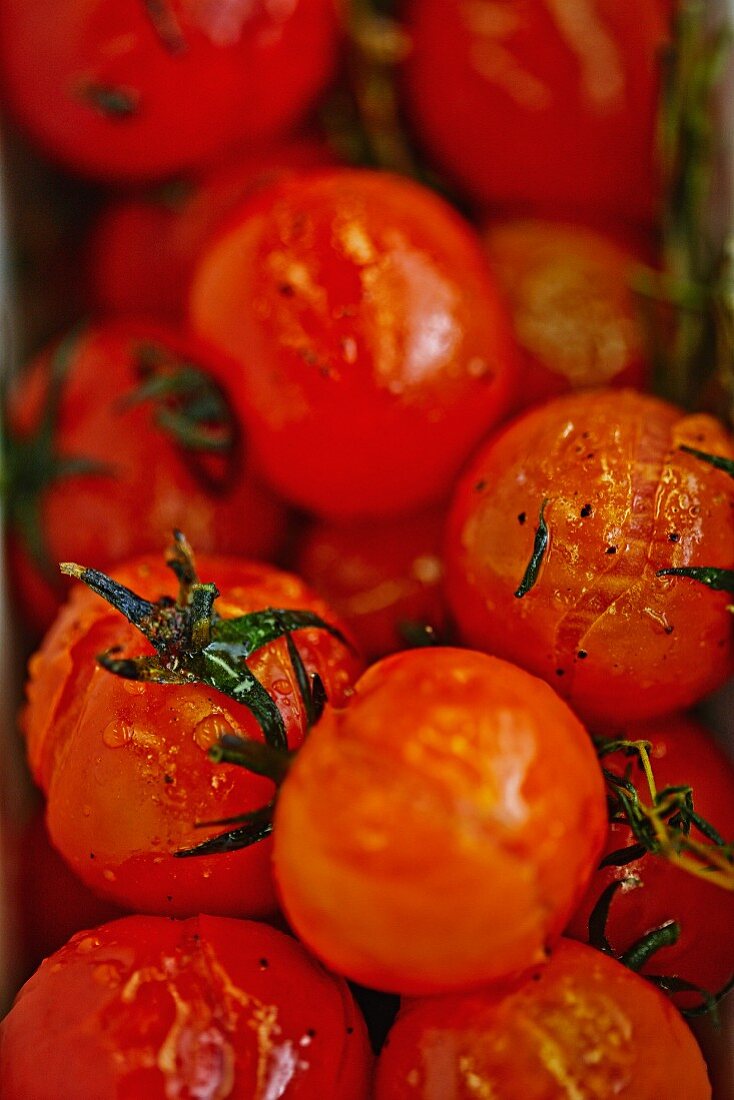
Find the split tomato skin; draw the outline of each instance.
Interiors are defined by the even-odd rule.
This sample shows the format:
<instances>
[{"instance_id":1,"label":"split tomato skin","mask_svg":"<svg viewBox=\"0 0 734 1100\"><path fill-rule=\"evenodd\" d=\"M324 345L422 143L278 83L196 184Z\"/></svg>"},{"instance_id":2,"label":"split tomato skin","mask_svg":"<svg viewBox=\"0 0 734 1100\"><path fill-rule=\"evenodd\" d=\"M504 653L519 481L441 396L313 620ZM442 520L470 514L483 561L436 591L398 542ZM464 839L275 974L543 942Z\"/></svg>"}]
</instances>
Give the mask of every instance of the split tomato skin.
<instances>
[{"instance_id":1,"label":"split tomato skin","mask_svg":"<svg viewBox=\"0 0 734 1100\"><path fill-rule=\"evenodd\" d=\"M572 217L588 212L625 221L655 222L660 198L660 171L655 155L661 55L670 40L674 6L671 0L589 0L571 5L559 0L498 0L409 0L404 17L412 45L403 74L410 116L427 153L441 170L477 202L510 212L539 214L563 212Z\"/></svg>"},{"instance_id":2,"label":"split tomato skin","mask_svg":"<svg viewBox=\"0 0 734 1100\"><path fill-rule=\"evenodd\" d=\"M440 639L446 625L446 614L442 592L443 571L442 546L445 517L443 508L382 522L341 524L316 521L303 535L297 546L295 569L334 609L352 630L362 652L373 660L409 646L408 628L430 628Z\"/></svg>"},{"instance_id":3,"label":"split tomato skin","mask_svg":"<svg viewBox=\"0 0 734 1100\"><path fill-rule=\"evenodd\" d=\"M648 853L625 864L598 868L565 934L585 942L589 939L588 920L602 892L614 882L632 878L638 883L619 888L611 903L605 933L614 952L621 955L642 937L674 919L681 926L678 943L660 948L640 969L641 974L677 976L715 995L734 975L734 946L730 932L734 924L734 893L678 869L668 860ZM734 769L707 729L691 717L678 714L613 733L626 739L651 741L650 758L658 790L668 786L691 786L695 811L712 824L726 843L734 839ZM604 757L604 767L622 776L629 770L632 780L643 798L647 785L638 757L617 752ZM636 844L629 826L611 822L604 851L605 856ZM699 1007L702 997L694 993L677 993L674 998L679 1007ZM702 839L694 828L693 835Z\"/></svg>"},{"instance_id":4,"label":"split tomato skin","mask_svg":"<svg viewBox=\"0 0 734 1100\"><path fill-rule=\"evenodd\" d=\"M290 172L332 164L335 157L325 142L310 137L286 141L265 150L252 151L227 164L140 194L111 202L100 214L87 245L86 256L88 292L95 309L103 314L154 316L180 322L186 317L189 285L198 256L218 226L234 208L259 188ZM149 246L152 240L156 242L155 250Z\"/></svg>"},{"instance_id":5,"label":"split tomato skin","mask_svg":"<svg viewBox=\"0 0 734 1100\"><path fill-rule=\"evenodd\" d=\"M364 1024L345 983L325 972L294 940L262 924L203 915L183 922L134 915L79 934L46 961L23 988L0 1028L0 1089L5 1100L79 1100L80 1096L143 1100L201 1096L248 1100L256 1096L276 1095L301 1100L367 1100L371 1059Z\"/></svg>"},{"instance_id":6,"label":"split tomato skin","mask_svg":"<svg viewBox=\"0 0 734 1100\"><path fill-rule=\"evenodd\" d=\"M359 682L346 710L328 709L301 750L281 790L274 825L274 871L283 911L301 940L331 968L369 987L400 993L434 993L504 979L545 960L547 948L561 932L595 864L607 825L601 772L588 736L570 711L545 684L502 661L466 650L436 648L395 654L372 666Z\"/></svg>"},{"instance_id":7,"label":"split tomato skin","mask_svg":"<svg viewBox=\"0 0 734 1100\"><path fill-rule=\"evenodd\" d=\"M112 5L100 0L59 0L51 6L43 0L7 0L0 15L0 77L9 109L47 155L73 171L112 181L153 180L190 167L205 164L245 142L265 142L281 135L297 123L332 77L339 34L334 0L299 0L278 6L259 0L191 4L184 0L141 3L124 0Z\"/></svg>"},{"instance_id":8,"label":"split tomato skin","mask_svg":"<svg viewBox=\"0 0 734 1100\"><path fill-rule=\"evenodd\" d=\"M726 680L734 669L734 638L728 596L688 577L658 575L669 567L734 567L734 483L726 473L679 449L684 445L728 458L734 457L734 444L722 425L707 415L689 415L657 399L627 391L573 395L527 412L483 446L457 486L449 522L446 549L447 597L464 643L514 661L548 681L582 717L599 725L642 719L692 704ZM524 596L516 596L534 554L542 504L548 538L534 581Z\"/></svg>"},{"instance_id":9,"label":"split tomato skin","mask_svg":"<svg viewBox=\"0 0 734 1100\"><path fill-rule=\"evenodd\" d=\"M236 374L227 376L268 481L286 498L327 518L350 519L392 515L437 503L445 496L472 447L507 411L517 368L507 318L476 236L457 214L433 193L402 177L364 170L336 169L289 178L260 193L241 208L201 257L190 292L191 326L236 364Z\"/></svg>"},{"instance_id":10,"label":"split tomato skin","mask_svg":"<svg viewBox=\"0 0 734 1100\"><path fill-rule=\"evenodd\" d=\"M523 359L522 383L518 393L517 411L572 390L586 390L605 386L643 388L650 374L639 301L632 290L634 276L650 258L639 244L633 246L612 233L577 224L529 219L488 222L482 234L487 254L509 308L515 334Z\"/></svg>"},{"instance_id":11,"label":"split tomato skin","mask_svg":"<svg viewBox=\"0 0 734 1100\"><path fill-rule=\"evenodd\" d=\"M100 322L53 343L10 386L7 405L10 452L40 432L54 385L59 382L58 407L40 484L34 482L26 461L19 467L17 484L12 485L8 549L14 596L28 626L38 635L50 625L68 587L56 568L59 561L76 561L103 569L120 560L161 549L174 527L182 527L200 550L256 557L271 555L282 539L285 511L261 483L228 396L217 383L219 355L195 339L153 322L124 320ZM143 397L146 385L188 377L192 368L197 372L196 387L181 396ZM24 524L28 516L18 507L27 497L37 509L42 545L39 555ZM204 400L215 407L208 420L183 422L174 418L197 410ZM63 461L82 458L88 465L63 474ZM206 437L187 439L188 429Z\"/></svg>"},{"instance_id":12,"label":"split tomato skin","mask_svg":"<svg viewBox=\"0 0 734 1100\"><path fill-rule=\"evenodd\" d=\"M430 1100L435 1097L471 1100L481 1095L500 1100L563 1100L570 1095L599 1100L617 1096L631 1100L655 1100L679 1094L689 1100L708 1100L712 1095L705 1064L691 1032L672 1004L652 986L615 961L590 948L564 939L557 946L547 964L513 987L486 989L405 1002L378 1061L374 1100Z\"/></svg>"},{"instance_id":13,"label":"split tomato skin","mask_svg":"<svg viewBox=\"0 0 734 1100\"><path fill-rule=\"evenodd\" d=\"M212 764L206 752L223 734L232 733L263 741L262 730L247 707L203 684L166 685L125 680L98 666L97 655L119 645L126 655L152 653L152 648L123 617L90 591L77 587L31 663L23 721L32 773L47 797L47 822L52 841L76 873L100 895L135 910L181 916L201 911L227 915L261 916L275 911L268 838L246 849L181 859L174 854L220 833L222 828L196 829L196 822L213 821L263 807L273 795L272 783L235 766ZM271 607L314 611L329 623L335 620L329 609L296 578L267 565L199 555L201 579L214 581L222 594L215 606L224 619ZM247 664L275 700L283 716L290 749L299 747L307 729L306 715L284 639L278 639L252 654ZM360 665L354 652L324 630L296 630L293 637L309 676L317 672L335 705L343 704ZM149 600L176 593L175 579L157 558L143 558L114 570L114 578Z\"/></svg>"}]
</instances>

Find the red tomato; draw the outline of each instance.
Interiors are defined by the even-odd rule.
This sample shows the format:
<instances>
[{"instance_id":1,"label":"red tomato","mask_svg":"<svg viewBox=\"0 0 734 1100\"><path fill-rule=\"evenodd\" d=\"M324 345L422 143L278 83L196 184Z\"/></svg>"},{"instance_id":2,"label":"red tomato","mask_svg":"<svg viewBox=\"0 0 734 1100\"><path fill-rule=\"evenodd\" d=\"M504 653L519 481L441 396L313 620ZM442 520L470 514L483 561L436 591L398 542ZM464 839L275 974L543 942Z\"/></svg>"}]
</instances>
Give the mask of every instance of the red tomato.
<instances>
[{"instance_id":1,"label":"red tomato","mask_svg":"<svg viewBox=\"0 0 734 1100\"><path fill-rule=\"evenodd\" d=\"M659 1100L676 1095L691 1100L708 1100L712 1096L703 1058L690 1031L672 1005L658 991L612 959L572 941L561 941L547 965L513 988L484 990L405 1003L379 1060L374 1100L475 1100L480 1097L496 1100L610 1100Z\"/></svg>"},{"instance_id":2,"label":"red tomato","mask_svg":"<svg viewBox=\"0 0 734 1100\"><path fill-rule=\"evenodd\" d=\"M287 498L329 517L385 516L443 499L471 447L507 410L516 363L507 321L478 241L468 226L434 194L403 178L382 173L344 169L289 178L252 198L203 254L192 287L191 312L194 328L238 363L236 377L228 376L268 479Z\"/></svg>"},{"instance_id":3,"label":"red tomato","mask_svg":"<svg viewBox=\"0 0 734 1100\"><path fill-rule=\"evenodd\" d=\"M153 178L210 161L243 141L272 139L294 125L329 80L334 66L338 32L334 0L293 0L279 4L259 0L97 0L6 0L0 10L0 76L9 107L47 154L76 171L111 179Z\"/></svg>"},{"instance_id":4,"label":"red tomato","mask_svg":"<svg viewBox=\"0 0 734 1100\"><path fill-rule=\"evenodd\" d=\"M689 415L654 398L625 391L564 397L527 413L484 445L457 487L447 541L447 595L462 639L468 644L512 660L550 682L578 713L593 721L618 723L659 714L697 701L734 672L734 633L728 595L689 578L659 575L666 567L734 567L734 483L726 473L681 450L681 444L733 458L734 443L721 425L708 415ZM532 585L524 585L544 529L547 536Z\"/></svg>"},{"instance_id":5,"label":"red tomato","mask_svg":"<svg viewBox=\"0 0 734 1100\"><path fill-rule=\"evenodd\" d=\"M347 709L328 708L299 754L279 794L274 827L274 867L279 896L287 917L301 939L330 967L370 987L405 993L435 993L506 978L541 962L572 912L596 861L607 825L601 772L586 731L547 685L505 662L466 650L438 648L407 651L379 661L360 679Z\"/></svg>"},{"instance_id":6,"label":"red tomato","mask_svg":"<svg viewBox=\"0 0 734 1100\"><path fill-rule=\"evenodd\" d=\"M260 484L228 398L210 374L219 356L193 339L147 323L121 321L86 328L47 349L11 386L7 407L11 486L8 520L13 591L36 633L50 624L66 589L55 563L68 559L101 568L138 553L161 550L174 526L184 527L200 549L259 556L270 554L278 544L284 525L284 511ZM53 410L49 426L43 418Z\"/></svg>"},{"instance_id":7,"label":"red tomato","mask_svg":"<svg viewBox=\"0 0 734 1100\"><path fill-rule=\"evenodd\" d=\"M201 682L172 685L123 679L98 666L97 654L119 646L127 654L150 654L153 649L120 614L91 592L77 587L31 663L24 723L31 769L47 797L47 820L51 839L75 872L99 894L136 910L181 915L202 911L232 915L260 915L275 910L270 870L270 840L229 852L178 860L173 854L223 832L221 828L198 830L194 825L261 808L273 794L270 782L230 765L214 766L206 752L226 732L262 741L263 731L245 705ZM215 606L224 620L271 607L312 611L330 623L335 617L298 579L266 565L201 555L200 574L205 581L215 580L221 595ZM306 712L284 638L280 638L253 653L246 663L276 702L283 719L289 747L298 747L306 731ZM320 675L329 698L341 705L358 670L358 661L347 646L322 629L298 630L294 637L307 673ZM148 600L176 592L175 577L156 559L146 557L116 570L113 576Z\"/></svg>"},{"instance_id":8,"label":"red tomato","mask_svg":"<svg viewBox=\"0 0 734 1100\"><path fill-rule=\"evenodd\" d=\"M632 279L645 258L642 250L622 246L614 237L580 225L534 220L489 223L484 235L487 254L508 304L516 338L524 358L524 376L517 407L525 407L570 390L588 389L605 385L642 387L650 371L646 356L646 336L640 314L640 303L632 291Z\"/></svg>"},{"instance_id":9,"label":"red tomato","mask_svg":"<svg viewBox=\"0 0 734 1100\"><path fill-rule=\"evenodd\" d=\"M180 320L186 313L188 288L198 255L217 226L234 207L254 191L290 171L333 163L333 155L325 143L316 140L300 139L248 155L235 163L189 180L175 181L140 195L115 201L104 209L94 229L88 246L87 265L90 296L96 308L104 312L142 314Z\"/></svg>"},{"instance_id":10,"label":"red tomato","mask_svg":"<svg viewBox=\"0 0 734 1100\"><path fill-rule=\"evenodd\" d=\"M367 1100L370 1060L364 1025L345 983L325 972L294 940L264 925L202 915L183 922L135 915L78 935L46 962L22 990L0 1028L0 1088L4 1100L75 1100L95 1097L122 1100L165 1100L172 1097L241 1100L282 1097L300 1100Z\"/></svg>"},{"instance_id":11,"label":"red tomato","mask_svg":"<svg viewBox=\"0 0 734 1100\"><path fill-rule=\"evenodd\" d=\"M588 211L627 220L655 221L660 192L655 136L661 54L670 38L673 0L409 0L405 18L413 46L406 65L405 80L411 118L434 161L476 200L521 212L545 213L560 209L572 217Z\"/></svg>"},{"instance_id":12,"label":"red tomato","mask_svg":"<svg viewBox=\"0 0 734 1100\"><path fill-rule=\"evenodd\" d=\"M601 867L593 877L583 901L567 929L567 934L585 941L589 938L588 919L603 891L615 881L638 880L618 889L611 903L605 934L615 954L621 955L643 937L674 919L680 925L680 938L676 944L662 947L640 968L640 973L680 977L714 994L734 976L734 894L676 868L668 860L649 854L620 865ZM695 811L712 824L726 842L734 840L734 768L713 742L708 731L690 718L679 716L625 729L618 735L624 739L652 741L650 756L657 788L681 785L692 787ZM617 753L603 757L603 766L623 777L629 768L632 780L644 799L647 787L639 756ZM604 856L632 847L636 842L630 828L622 824L611 823ZM688 1006L701 1005L701 996L687 993L676 995L676 1003ZM693 835L704 839L694 828Z\"/></svg>"},{"instance_id":13,"label":"red tomato","mask_svg":"<svg viewBox=\"0 0 734 1100\"><path fill-rule=\"evenodd\" d=\"M408 628L429 627L440 637L446 625L442 594L443 569L441 547L445 516L442 509L380 523L329 524L316 522L302 537L296 553L296 571L321 594L353 631L362 651L374 660L409 644Z\"/></svg>"}]
</instances>

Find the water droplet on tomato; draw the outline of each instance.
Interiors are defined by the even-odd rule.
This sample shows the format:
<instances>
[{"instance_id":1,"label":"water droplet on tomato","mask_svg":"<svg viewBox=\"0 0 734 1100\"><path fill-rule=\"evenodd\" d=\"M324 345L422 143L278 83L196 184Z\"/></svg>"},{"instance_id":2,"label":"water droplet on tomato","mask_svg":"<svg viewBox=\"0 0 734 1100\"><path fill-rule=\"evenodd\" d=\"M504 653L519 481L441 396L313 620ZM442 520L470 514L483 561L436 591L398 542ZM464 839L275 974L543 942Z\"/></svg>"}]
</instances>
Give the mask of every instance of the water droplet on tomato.
<instances>
[{"instance_id":1,"label":"water droplet on tomato","mask_svg":"<svg viewBox=\"0 0 734 1100\"><path fill-rule=\"evenodd\" d=\"M212 713L198 722L193 731L193 736L196 743L202 750L206 751L214 745L223 735L235 732L228 720L221 714Z\"/></svg>"},{"instance_id":2,"label":"water droplet on tomato","mask_svg":"<svg viewBox=\"0 0 734 1100\"><path fill-rule=\"evenodd\" d=\"M291 685L285 678L280 678L272 683L272 690L277 693L283 695L290 695L292 690Z\"/></svg>"},{"instance_id":3,"label":"water droplet on tomato","mask_svg":"<svg viewBox=\"0 0 734 1100\"><path fill-rule=\"evenodd\" d=\"M132 729L128 724L119 719L113 719L106 726L102 734L102 740L107 747L112 749L121 747L130 741L132 736Z\"/></svg>"},{"instance_id":4,"label":"water droplet on tomato","mask_svg":"<svg viewBox=\"0 0 734 1100\"><path fill-rule=\"evenodd\" d=\"M88 817L91 815L91 806L85 803L82 807L82 812L83 816Z\"/></svg>"}]
</instances>

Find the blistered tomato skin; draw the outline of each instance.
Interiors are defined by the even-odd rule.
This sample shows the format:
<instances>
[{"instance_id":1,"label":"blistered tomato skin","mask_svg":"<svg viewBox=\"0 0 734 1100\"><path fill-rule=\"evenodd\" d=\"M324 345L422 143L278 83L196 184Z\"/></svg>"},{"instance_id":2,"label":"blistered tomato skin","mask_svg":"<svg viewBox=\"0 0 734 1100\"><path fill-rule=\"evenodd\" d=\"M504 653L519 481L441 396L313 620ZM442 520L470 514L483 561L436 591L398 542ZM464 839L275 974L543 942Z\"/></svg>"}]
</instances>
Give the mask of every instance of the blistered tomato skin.
<instances>
[{"instance_id":1,"label":"blistered tomato skin","mask_svg":"<svg viewBox=\"0 0 734 1100\"><path fill-rule=\"evenodd\" d=\"M655 161L655 133L661 54L670 37L673 11L671 0L504 0L410 0L404 16L413 45L406 64L405 84L411 118L430 158L476 201L520 213L566 212L571 217L583 212L654 223L660 192L659 168Z\"/></svg>"},{"instance_id":2,"label":"blistered tomato skin","mask_svg":"<svg viewBox=\"0 0 734 1100\"><path fill-rule=\"evenodd\" d=\"M201 257L192 286L189 310L193 327L238 364L234 378L227 375L267 478L287 498L329 518L386 516L442 500L475 443L506 413L517 368L508 322L478 240L470 228L436 195L406 179L384 173L342 169L295 177L260 193L237 213Z\"/></svg>"},{"instance_id":3,"label":"blistered tomato skin","mask_svg":"<svg viewBox=\"0 0 734 1100\"><path fill-rule=\"evenodd\" d=\"M652 397L625 391L564 397L523 415L482 448L457 487L449 523L446 553L448 599L463 642L514 661L548 681L582 717L604 725L649 717L694 703L728 678L734 668L734 636L728 595L684 576L659 575L662 569L703 566L730 569L734 566L734 483L726 473L681 450L682 445L732 458L734 445L723 427L710 416L687 414ZM529 569L543 524L548 538L534 570ZM524 595L516 595L531 572Z\"/></svg>"},{"instance_id":4,"label":"blistered tomato skin","mask_svg":"<svg viewBox=\"0 0 734 1100\"><path fill-rule=\"evenodd\" d=\"M197 257L220 222L255 190L292 171L332 164L335 157L325 142L314 139L288 140L274 147L240 156L235 162L133 196L114 200L102 211L89 240L86 257L88 292L95 309L105 314L140 314L180 321L186 316L189 285Z\"/></svg>"},{"instance_id":5,"label":"blistered tomato skin","mask_svg":"<svg viewBox=\"0 0 734 1100\"><path fill-rule=\"evenodd\" d=\"M584 390L609 385L642 388L650 372L645 352L646 338L640 315L640 305L632 290L632 280L648 257L639 245L633 248L605 232L570 223L558 223L536 219L489 222L483 234L487 254L509 308L515 334L523 359L523 374L516 404L517 411L570 390Z\"/></svg>"},{"instance_id":6,"label":"blistered tomato skin","mask_svg":"<svg viewBox=\"0 0 734 1100\"><path fill-rule=\"evenodd\" d=\"M435 993L506 978L544 961L548 944L558 937L596 862L607 824L601 772L585 729L546 685L504 662L471 651L437 648L396 654L372 666L359 682L346 710L328 709L300 752L280 794L275 818L274 869L282 907L297 934L329 967L369 987L403 993Z\"/></svg>"},{"instance_id":7,"label":"blistered tomato skin","mask_svg":"<svg viewBox=\"0 0 734 1100\"><path fill-rule=\"evenodd\" d=\"M199 550L259 557L273 553L281 539L285 521L283 508L261 484L228 395L215 382L217 354L192 338L155 323L127 320L101 322L73 333L45 350L10 386L7 405L11 478L11 493L7 519L12 589L27 626L38 633L49 626L68 587L58 570L58 561L76 561L100 569L131 556L163 549L173 527L182 527ZM38 446L35 455L45 463L40 481L34 480L34 468L21 449L40 435L56 386L58 401L52 427L50 454ZM42 544L39 555L27 509L36 507ZM210 410L203 420L195 419L202 404Z\"/></svg>"},{"instance_id":8,"label":"blistered tomato skin","mask_svg":"<svg viewBox=\"0 0 734 1100\"><path fill-rule=\"evenodd\" d=\"M364 1024L345 983L325 972L294 940L262 924L203 916L180 922L136 915L75 936L65 947L46 960L22 990L0 1028L0 1089L4 1100L90 1100L105 1097L132 1100L205 1097L209 1100L250 1100L274 1096L297 1100L366 1100L371 1059Z\"/></svg>"},{"instance_id":9,"label":"blistered tomato skin","mask_svg":"<svg viewBox=\"0 0 734 1100\"><path fill-rule=\"evenodd\" d=\"M249 710L229 697L202 684L166 685L123 680L97 665L97 654L119 645L128 656L152 652L151 647L123 617L90 591L77 587L31 663L24 720L31 770L47 797L47 822L52 841L78 875L99 894L136 910L186 916L203 910L226 915L260 916L276 909L270 870L271 841L267 839L243 850L184 859L173 855L223 831L219 828L196 829L196 822L209 822L263 807L273 795L271 783L234 766L212 764L206 752L224 733L239 733L262 741L263 733ZM214 605L224 619L269 607L312 610L330 623L335 617L298 579L266 565L200 555L198 563L201 580L214 580L222 595ZM291 749L298 747L306 732L306 716L284 638L253 653L247 664L279 705ZM318 672L333 703L342 705L360 666L354 653L324 630L299 630L292 635L309 675ZM114 578L150 600L176 591L175 578L158 559L143 559L115 571Z\"/></svg>"},{"instance_id":10,"label":"blistered tomato skin","mask_svg":"<svg viewBox=\"0 0 734 1100\"><path fill-rule=\"evenodd\" d=\"M119 0L114 5L101 0L7 0L0 13L0 78L8 107L48 156L73 170L110 180L150 179L209 162L243 142L268 141L280 136L299 120L332 76L338 38L334 0L297 0L280 6L260 0L190 2L186 0Z\"/></svg>"},{"instance_id":11,"label":"blistered tomato skin","mask_svg":"<svg viewBox=\"0 0 734 1100\"><path fill-rule=\"evenodd\" d=\"M585 895L565 934L587 943L589 936L589 918L603 891L614 882L621 883L610 904L605 933L613 951L620 956L643 937L673 920L677 922L681 932L677 943L660 948L641 967L639 973L675 976L715 995L734 977L734 945L731 934L734 923L734 893L673 866L669 860L645 853L624 863L618 862L596 869ZM734 770L705 727L687 716L673 716L615 731L610 736L651 742L650 757L657 789L680 785L692 787L695 812L710 823L726 843L734 839ZM651 801L639 756L620 752L604 756L604 767L620 776L629 775L644 801ZM636 840L628 826L612 822L605 846L604 856L634 848ZM695 1008L703 1003L700 992L676 993L674 1000L679 1007ZM703 836L693 828L692 836L703 841Z\"/></svg>"},{"instance_id":12,"label":"blistered tomato skin","mask_svg":"<svg viewBox=\"0 0 734 1100\"><path fill-rule=\"evenodd\" d=\"M703 1058L688 1027L674 1007L654 987L601 953L570 941L560 941L547 965L515 988L485 990L405 1003L378 1062L375 1100L431 1100L435 1097L472 1100L480 1096L500 1100L566 1100L570 1097L603 1100L618 1096L625 1100L660 1100L664 1097L683 1096L688 1100L709 1100L712 1094Z\"/></svg>"}]
</instances>

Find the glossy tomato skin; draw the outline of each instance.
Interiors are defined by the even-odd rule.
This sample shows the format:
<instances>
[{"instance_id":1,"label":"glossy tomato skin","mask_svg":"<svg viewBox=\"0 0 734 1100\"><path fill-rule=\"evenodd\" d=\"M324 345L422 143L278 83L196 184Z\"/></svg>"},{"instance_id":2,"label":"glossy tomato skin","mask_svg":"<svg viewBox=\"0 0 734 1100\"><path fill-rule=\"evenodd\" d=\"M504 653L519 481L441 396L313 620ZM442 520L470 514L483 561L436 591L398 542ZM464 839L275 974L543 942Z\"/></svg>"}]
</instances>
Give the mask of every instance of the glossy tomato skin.
<instances>
[{"instance_id":1,"label":"glossy tomato skin","mask_svg":"<svg viewBox=\"0 0 734 1100\"><path fill-rule=\"evenodd\" d=\"M674 919L680 926L679 943L659 949L641 968L639 973L677 976L715 994L734 976L734 946L730 932L734 924L734 894L676 868L667 860L649 854L620 866L600 867L593 876L583 900L565 934L587 942L589 917L601 893L613 882L633 878L639 884L620 888L612 900L605 932L613 950L621 955L643 936ZM692 787L695 811L712 824L727 843L734 837L734 768L712 739L710 732L691 717L673 716L614 732L627 739L651 741L650 757L657 787L684 785ZM603 766L622 776L629 772L643 799L648 788L638 757L619 753L605 756ZM630 847L636 840L626 825L611 823L605 847L605 855ZM694 993L676 994L676 1004L689 1007L701 1004L701 996Z\"/></svg>"},{"instance_id":2,"label":"glossy tomato skin","mask_svg":"<svg viewBox=\"0 0 734 1100\"><path fill-rule=\"evenodd\" d=\"M23 988L0 1028L0 1086L4 1100L79 1100L114 1096L120 1100L163 1100L168 1097L219 1097L238 1100L277 1095L295 1100L366 1100L370 1059L364 1024L345 983L325 972L294 940L262 924L201 915L181 923L158 917L133 916L79 934L45 963Z\"/></svg>"},{"instance_id":3,"label":"glossy tomato skin","mask_svg":"<svg viewBox=\"0 0 734 1100\"><path fill-rule=\"evenodd\" d=\"M704 1061L691 1033L674 1007L655 988L613 960L585 946L562 939L546 965L512 988L485 990L406 1002L379 1058L374 1100L431 1100L435 1097L470 1100L483 1095L498 1100L563 1100L571 1096L602 1100L617 1096L631 1100L658 1100L678 1094L692 1100L707 1100L712 1096Z\"/></svg>"},{"instance_id":4,"label":"glossy tomato skin","mask_svg":"<svg viewBox=\"0 0 734 1100\"><path fill-rule=\"evenodd\" d=\"M257 189L292 171L331 164L335 158L326 143L312 137L285 141L268 149L250 152L223 166L134 196L113 201L102 211L88 241L86 261L89 295L95 309L103 313L144 315L180 321L186 316L189 285L196 260L206 242L229 212Z\"/></svg>"},{"instance_id":5,"label":"glossy tomato skin","mask_svg":"<svg viewBox=\"0 0 734 1100\"><path fill-rule=\"evenodd\" d=\"M180 0L142 3L126 0L111 5L102 0L59 0L51 6L43 0L7 0L0 14L0 74L7 103L23 126L50 157L77 172L113 180L151 179L209 162L243 142L264 141L278 137L299 120L332 75L338 35L334 0L298 0L283 6L257 0L191 2Z\"/></svg>"},{"instance_id":6,"label":"glossy tomato skin","mask_svg":"<svg viewBox=\"0 0 734 1100\"><path fill-rule=\"evenodd\" d=\"M47 823L53 842L76 873L99 894L138 911L185 915L203 910L226 915L263 915L275 910L270 868L270 840L230 853L176 859L174 854L224 830L195 828L197 822L212 821L260 808L273 796L270 782L232 765L213 765L206 752L225 733L240 733L262 741L262 732L249 709L203 684L165 685L124 680L99 667L96 655L117 645L130 655L152 652L150 645L119 614L87 589L76 588L30 665L24 723L31 771L47 797ZM225 619L269 607L312 610L331 623L335 616L296 578L263 564L201 555L198 561L201 579L214 581L222 594L215 606ZM305 712L283 638L252 654L247 664L280 706L290 747L297 748L306 732ZM333 703L342 704L360 665L354 653L324 630L298 630L293 636L309 675L318 672ZM175 578L158 559L142 558L113 572L116 579L149 600L176 593Z\"/></svg>"},{"instance_id":7,"label":"glossy tomato skin","mask_svg":"<svg viewBox=\"0 0 734 1100\"><path fill-rule=\"evenodd\" d=\"M656 217L660 191L659 168L655 160L655 133L661 53L670 39L673 4L670 0L501 0L409 0L405 17L413 47L406 63L405 82L411 118L433 161L474 200L510 211L533 214L562 211L573 217L585 212L651 223Z\"/></svg>"},{"instance_id":8,"label":"glossy tomato skin","mask_svg":"<svg viewBox=\"0 0 734 1100\"><path fill-rule=\"evenodd\" d=\"M734 566L733 482L727 474L680 450L681 444L732 458L734 445L722 426L710 416L687 414L654 398L627 391L568 396L526 413L483 446L457 487L448 528L446 555L448 600L464 643L510 659L547 680L586 719L603 724L646 718L698 700L729 677L734 667L734 642L728 596L687 578L656 575L667 567ZM522 598L515 595L531 562L542 501L548 540L534 584Z\"/></svg>"},{"instance_id":9,"label":"glossy tomato skin","mask_svg":"<svg viewBox=\"0 0 734 1100\"><path fill-rule=\"evenodd\" d=\"M558 937L596 861L607 823L601 771L584 728L546 685L505 662L466 650L436 648L407 651L374 664L356 685L354 697L342 713L330 707L302 749L280 793L275 819L274 868L281 905L297 935L331 968L367 986L402 993L435 993L503 979L544 961L548 945Z\"/></svg>"},{"instance_id":10,"label":"glossy tomato skin","mask_svg":"<svg viewBox=\"0 0 734 1100\"><path fill-rule=\"evenodd\" d=\"M37 634L49 625L68 586L62 582L56 563L70 560L101 569L128 557L164 548L173 527L182 527L197 548L257 557L272 554L281 538L285 522L284 509L260 483L245 439L225 392L216 390L221 407L223 451L211 452L183 444L181 436L166 429L164 418L171 403L140 399L141 389L155 375L195 367L208 387L216 386L218 355L195 340L149 322L122 320L95 324L46 349L10 387L7 410L10 433L21 442L39 431L54 373L63 360L61 395L53 432L53 449L58 459L83 458L96 464L96 470L55 477L42 485L37 495L44 548L43 563L30 553L28 540L10 515L9 557L15 596L28 624ZM26 472L22 469L15 496L22 497Z\"/></svg>"},{"instance_id":11,"label":"glossy tomato skin","mask_svg":"<svg viewBox=\"0 0 734 1100\"><path fill-rule=\"evenodd\" d=\"M608 385L643 388L650 374L639 300L632 291L633 278L648 258L645 248L624 243L611 233L577 224L536 219L488 222L483 233L487 254L509 308L515 335L523 357L522 385L518 389L517 411L570 390L585 390Z\"/></svg>"},{"instance_id":12,"label":"glossy tomato skin","mask_svg":"<svg viewBox=\"0 0 734 1100\"><path fill-rule=\"evenodd\" d=\"M508 323L478 241L470 228L433 193L404 178L371 171L340 169L288 179L259 194L243 207L201 257L192 286L190 305L193 328L237 362L237 377L230 380L268 480L287 498L331 519L386 516L442 500L472 446L507 410L515 374L515 358Z\"/></svg>"},{"instance_id":13,"label":"glossy tomato skin","mask_svg":"<svg viewBox=\"0 0 734 1100\"><path fill-rule=\"evenodd\" d=\"M443 570L442 545L445 514L442 508L390 521L346 524L315 522L303 535L297 547L295 562L296 572L321 594L353 631L362 652L371 660L409 646L407 628L430 627L440 639L446 626L446 615L442 593Z\"/></svg>"}]
</instances>

